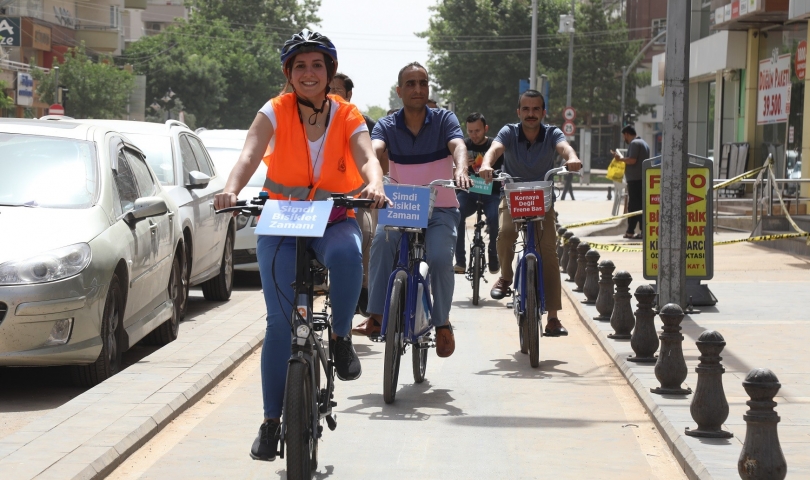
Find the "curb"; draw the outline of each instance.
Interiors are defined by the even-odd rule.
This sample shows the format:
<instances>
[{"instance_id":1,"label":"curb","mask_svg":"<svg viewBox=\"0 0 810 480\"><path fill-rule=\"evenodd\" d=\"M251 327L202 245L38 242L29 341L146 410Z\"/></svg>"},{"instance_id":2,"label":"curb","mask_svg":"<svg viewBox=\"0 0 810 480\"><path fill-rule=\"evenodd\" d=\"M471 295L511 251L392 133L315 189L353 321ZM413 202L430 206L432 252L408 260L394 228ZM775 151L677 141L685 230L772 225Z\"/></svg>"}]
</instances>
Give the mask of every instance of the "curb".
<instances>
[{"instance_id":1,"label":"curb","mask_svg":"<svg viewBox=\"0 0 810 480\"><path fill-rule=\"evenodd\" d=\"M201 324L190 326L190 331L123 371L6 437L0 439L0 468L4 480L54 479L87 480L103 479L180 414L198 401L263 343L265 326L263 298L257 299L246 298Z\"/></svg>"},{"instance_id":2,"label":"curb","mask_svg":"<svg viewBox=\"0 0 810 480\"><path fill-rule=\"evenodd\" d=\"M604 352L610 356L623 375L650 416L687 477L691 480L708 480L713 479L705 465L700 461L692 450L686 443L679 432L672 424L665 414L652 397L649 390L630 368L624 357L618 353L603 331L599 330L594 324L590 314L586 311L580 299L576 297L565 282L561 282L562 290L574 306L580 320L598 340Z\"/></svg>"}]
</instances>

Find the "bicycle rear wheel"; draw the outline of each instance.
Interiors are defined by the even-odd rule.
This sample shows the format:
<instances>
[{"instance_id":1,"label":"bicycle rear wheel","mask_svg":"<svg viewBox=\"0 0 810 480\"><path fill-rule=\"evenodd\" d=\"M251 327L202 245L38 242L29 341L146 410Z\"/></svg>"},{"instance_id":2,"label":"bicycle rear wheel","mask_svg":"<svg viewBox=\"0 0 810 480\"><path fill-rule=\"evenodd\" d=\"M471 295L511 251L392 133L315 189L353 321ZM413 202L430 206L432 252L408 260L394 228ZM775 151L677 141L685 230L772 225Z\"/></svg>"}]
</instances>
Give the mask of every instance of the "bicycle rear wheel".
<instances>
[{"instance_id":1,"label":"bicycle rear wheel","mask_svg":"<svg viewBox=\"0 0 810 480\"><path fill-rule=\"evenodd\" d=\"M539 365L539 326L540 322L538 306L537 289L537 259L530 255L526 260L526 294L524 326L524 342L527 346L531 367L536 369Z\"/></svg>"},{"instance_id":2,"label":"bicycle rear wheel","mask_svg":"<svg viewBox=\"0 0 810 480\"><path fill-rule=\"evenodd\" d=\"M483 253L479 245L474 245L471 250L472 262L472 287L473 291L472 304L477 306L479 303L479 293L482 267L482 257Z\"/></svg>"},{"instance_id":3,"label":"bicycle rear wheel","mask_svg":"<svg viewBox=\"0 0 810 480\"><path fill-rule=\"evenodd\" d=\"M312 473L317 467L317 441L312 430L312 418L314 402L309 365L303 362L292 362L289 366L287 382L285 405L286 409L285 415L286 429L285 439L286 445L286 456L287 478L291 480L312 479Z\"/></svg>"},{"instance_id":4,"label":"bicycle rear wheel","mask_svg":"<svg viewBox=\"0 0 810 480\"><path fill-rule=\"evenodd\" d=\"M390 302L385 336L386 340L385 346L384 365L384 402L389 405L395 401L401 357L403 353L403 333L405 326L405 307L407 295L407 273L401 270L395 277L390 294Z\"/></svg>"},{"instance_id":5,"label":"bicycle rear wheel","mask_svg":"<svg viewBox=\"0 0 810 480\"><path fill-rule=\"evenodd\" d=\"M418 384L421 383L425 380L426 369L426 365L428 354L428 346L422 346L418 344L414 344L412 347L412 362L414 382Z\"/></svg>"}]
</instances>

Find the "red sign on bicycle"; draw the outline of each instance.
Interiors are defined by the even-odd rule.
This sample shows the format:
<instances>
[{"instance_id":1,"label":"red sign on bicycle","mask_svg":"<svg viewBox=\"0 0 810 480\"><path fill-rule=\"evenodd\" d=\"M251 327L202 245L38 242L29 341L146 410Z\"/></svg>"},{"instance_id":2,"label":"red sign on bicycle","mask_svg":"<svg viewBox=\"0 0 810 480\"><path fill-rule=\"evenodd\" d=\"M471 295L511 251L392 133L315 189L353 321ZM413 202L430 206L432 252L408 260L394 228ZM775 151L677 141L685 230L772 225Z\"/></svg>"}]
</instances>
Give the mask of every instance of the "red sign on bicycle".
<instances>
[{"instance_id":1,"label":"red sign on bicycle","mask_svg":"<svg viewBox=\"0 0 810 480\"><path fill-rule=\"evenodd\" d=\"M509 191L510 214L514 218L545 216L544 192L540 189L529 191Z\"/></svg>"}]
</instances>

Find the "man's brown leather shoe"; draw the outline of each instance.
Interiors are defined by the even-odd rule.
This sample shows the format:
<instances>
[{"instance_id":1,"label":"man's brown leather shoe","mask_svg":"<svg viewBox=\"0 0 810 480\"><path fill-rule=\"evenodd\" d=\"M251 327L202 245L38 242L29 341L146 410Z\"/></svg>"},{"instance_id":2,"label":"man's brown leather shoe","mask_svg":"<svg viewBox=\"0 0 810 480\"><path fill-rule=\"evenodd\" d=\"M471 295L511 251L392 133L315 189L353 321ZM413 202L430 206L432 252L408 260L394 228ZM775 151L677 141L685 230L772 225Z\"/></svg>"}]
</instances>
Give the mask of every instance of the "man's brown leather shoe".
<instances>
[{"instance_id":1,"label":"man's brown leather shoe","mask_svg":"<svg viewBox=\"0 0 810 480\"><path fill-rule=\"evenodd\" d=\"M358 325L356 328L352 329L352 334L363 336L375 336L380 335L381 331L381 325L374 319L369 317Z\"/></svg>"},{"instance_id":2,"label":"man's brown leather shoe","mask_svg":"<svg viewBox=\"0 0 810 480\"><path fill-rule=\"evenodd\" d=\"M562 336L567 336L568 332L562 325L559 319L555 318L548 318L546 326L544 335L553 337Z\"/></svg>"},{"instance_id":3,"label":"man's brown leather shoe","mask_svg":"<svg viewBox=\"0 0 810 480\"><path fill-rule=\"evenodd\" d=\"M500 276L490 291L491 298L498 300L503 298L510 292L509 288L512 282L508 281L501 277Z\"/></svg>"},{"instance_id":4,"label":"man's brown leather shoe","mask_svg":"<svg viewBox=\"0 0 810 480\"><path fill-rule=\"evenodd\" d=\"M452 327L448 321L444 326L436 327L436 351L438 356L444 358L451 356L454 352L455 346L455 341Z\"/></svg>"}]
</instances>

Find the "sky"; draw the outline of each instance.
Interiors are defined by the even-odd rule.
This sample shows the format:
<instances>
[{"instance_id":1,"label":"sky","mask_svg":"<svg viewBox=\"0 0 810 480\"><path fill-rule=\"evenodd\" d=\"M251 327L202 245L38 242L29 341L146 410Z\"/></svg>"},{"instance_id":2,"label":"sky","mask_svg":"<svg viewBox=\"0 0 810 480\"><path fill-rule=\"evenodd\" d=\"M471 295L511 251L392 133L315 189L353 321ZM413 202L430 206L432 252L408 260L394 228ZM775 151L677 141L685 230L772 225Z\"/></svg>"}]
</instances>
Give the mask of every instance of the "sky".
<instances>
[{"instance_id":1,"label":"sky","mask_svg":"<svg viewBox=\"0 0 810 480\"><path fill-rule=\"evenodd\" d=\"M354 83L352 102L364 111L373 104L388 109L390 88L396 81L399 69L414 60L426 65L428 58L427 40L416 37L413 33L427 30L431 13L428 8L436 4L436 0L322 0L318 16L322 19L318 30L332 40L337 49L339 66L338 70L348 75Z\"/></svg>"}]
</instances>

